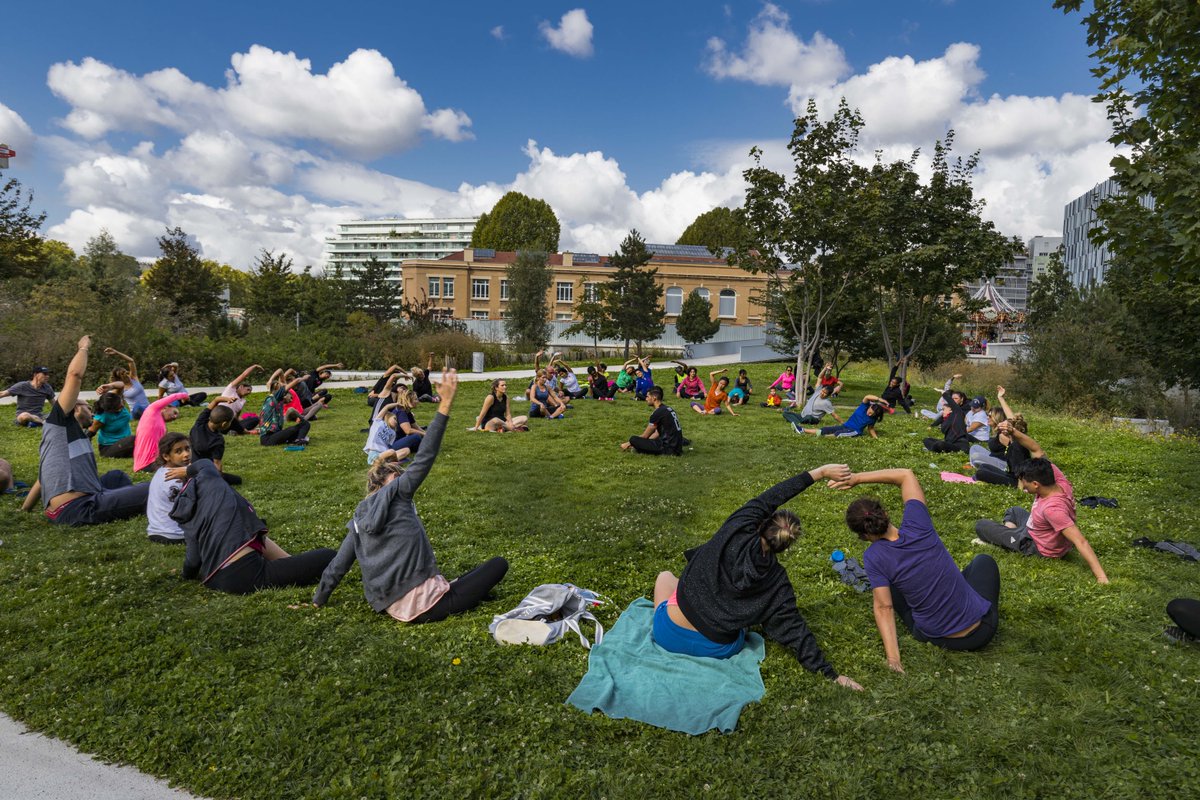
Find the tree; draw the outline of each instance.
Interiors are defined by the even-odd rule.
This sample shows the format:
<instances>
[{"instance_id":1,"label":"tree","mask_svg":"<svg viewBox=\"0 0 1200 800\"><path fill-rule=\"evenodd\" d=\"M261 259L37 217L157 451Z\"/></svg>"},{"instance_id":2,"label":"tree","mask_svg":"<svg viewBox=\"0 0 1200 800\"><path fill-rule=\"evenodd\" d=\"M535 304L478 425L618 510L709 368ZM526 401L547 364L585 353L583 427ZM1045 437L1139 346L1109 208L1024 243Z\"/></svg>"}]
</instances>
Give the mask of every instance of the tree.
<instances>
[{"instance_id":1,"label":"tree","mask_svg":"<svg viewBox=\"0 0 1200 800\"><path fill-rule=\"evenodd\" d=\"M795 163L790 179L763 166L761 151L756 147L750 151L755 164L743 173L748 185L745 204L737 216L751 234L748 240L740 243L728 259L730 263L752 272L767 274L767 284L759 300L768 318L784 331L797 350L796 373L799 380L798 397L803 397L808 384L809 365L826 336L828 317L839 302L852 277L865 274L875 245L860 220L866 194L867 170L853 161L864 120L842 100L831 120L821 121L815 101L809 100L806 116L796 118L788 149Z\"/></svg>"},{"instance_id":2,"label":"tree","mask_svg":"<svg viewBox=\"0 0 1200 800\"><path fill-rule=\"evenodd\" d=\"M420 299L405 297L400 306L400 313L404 321L404 333L413 336L450 331L465 333L467 329L465 321L449 319L444 316L439 305L427 297L425 292L422 288Z\"/></svg>"},{"instance_id":3,"label":"tree","mask_svg":"<svg viewBox=\"0 0 1200 800\"><path fill-rule=\"evenodd\" d=\"M518 253L515 261L508 266L506 276L509 286L508 317L505 321L505 330L510 343L523 352L531 352L544 348L550 337L550 326L547 321L548 311L546 295L551 283L552 275L547 263L547 253L542 251L523 250Z\"/></svg>"},{"instance_id":4,"label":"tree","mask_svg":"<svg viewBox=\"0 0 1200 800\"><path fill-rule=\"evenodd\" d=\"M471 246L505 251L558 252L560 225L550 205L543 200L532 198L515 191L510 191L499 200L490 212L482 214L473 230Z\"/></svg>"},{"instance_id":5,"label":"tree","mask_svg":"<svg viewBox=\"0 0 1200 800\"><path fill-rule=\"evenodd\" d=\"M954 136L952 129L942 141L935 142L931 178L923 184L915 171L916 154L909 160L885 164L878 158L870 173L870 201L862 206L860 224L878 249L868 276L875 286L877 318L889 367L894 366L902 355L908 355L901 374L913 363L932 330L945 323L961 320L963 311L950 302L956 293L963 304L970 305L964 289L968 280L993 277L1002 265L1024 250L1021 241L1006 238L981 217L983 202L975 198L971 181L978 162L978 151L967 158L951 158Z\"/></svg>"},{"instance_id":6,"label":"tree","mask_svg":"<svg viewBox=\"0 0 1200 800\"><path fill-rule=\"evenodd\" d=\"M45 212L32 212L33 194L24 194L20 182L16 179L9 179L0 190L0 281L23 277L36 278L39 261L41 240L39 232L46 218Z\"/></svg>"},{"instance_id":7,"label":"tree","mask_svg":"<svg viewBox=\"0 0 1200 800\"><path fill-rule=\"evenodd\" d=\"M1106 276L1105 284L1124 307L1123 349L1134 359L1145 365L1145 371L1159 383L1163 392L1178 387L1185 392L1185 405L1190 406L1190 391L1200 388L1200 352L1195 339L1195 322L1200 314L1200 278L1177 277L1169 281L1147 280L1141 273L1142 266L1118 259L1114 261Z\"/></svg>"},{"instance_id":8,"label":"tree","mask_svg":"<svg viewBox=\"0 0 1200 800\"><path fill-rule=\"evenodd\" d=\"M1057 251L1051 254L1046 272L1035 280L1029 294L1026 324L1029 329L1045 328L1071 300L1075 292L1063 259L1061 246Z\"/></svg>"},{"instance_id":9,"label":"tree","mask_svg":"<svg viewBox=\"0 0 1200 800\"><path fill-rule=\"evenodd\" d=\"M160 301L169 304L168 313L172 316L210 320L218 314L221 306L222 282L212 267L201 260L198 251L181 228L175 227L157 240L162 255L142 277L144 285Z\"/></svg>"},{"instance_id":10,"label":"tree","mask_svg":"<svg viewBox=\"0 0 1200 800\"><path fill-rule=\"evenodd\" d=\"M212 270L217 277L223 291L228 291L228 306L238 308L246 308L249 293L249 276L247 272L235 268L228 264L224 264L211 259L203 259L202 263Z\"/></svg>"},{"instance_id":11,"label":"tree","mask_svg":"<svg viewBox=\"0 0 1200 800\"><path fill-rule=\"evenodd\" d=\"M880 330L875 318L875 301L873 287L867 282L857 282L851 281L826 318L826 335L822 346L829 352L829 360L834 366L835 374L840 377L841 372L851 361L862 361L881 357L883 353Z\"/></svg>"},{"instance_id":12,"label":"tree","mask_svg":"<svg viewBox=\"0 0 1200 800\"><path fill-rule=\"evenodd\" d=\"M395 317L397 304L395 300L400 290L388 277L386 265L372 255L362 268L354 273L352 281L353 305L380 323Z\"/></svg>"},{"instance_id":13,"label":"tree","mask_svg":"<svg viewBox=\"0 0 1200 800\"><path fill-rule=\"evenodd\" d=\"M691 245L704 246L715 252L727 247L736 248L739 243L748 239L750 234L733 210L725 207L718 207L699 215L685 230L676 243L680 245Z\"/></svg>"},{"instance_id":14,"label":"tree","mask_svg":"<svg viewBox=\"0 0 1200 800\"><path fill-rule=\"evenodd\" d=\"M720 321L712 318L712 303L695 290L685 298L676 322L676 329L680 336L689 344L700 343L706 341L714 336L720 328Z\"/></svg>"},{"instance_id":15,"label":"tree","mask_svg":"<svg viewBox=\"0 0 1200 800\"><path fill-rule=\"evenodd\" d=\"M657 268L645 268L652 256L639 232L633 229L609 260L609 265L614 268L613 277L604 284L603 295L605 308L611 323L611 331L615 338L623 339L625 358L629 355L630 341L637 341L639 352L644 342L657 340L665 330L664 313L662 305L663 288L656 280Z\"/></svg>"},{"instance_id":16,"label":"tree","mask_svg":"<svg viewBox=\"0 0 1200 800\"><path fill-rule=\"evenodd\" d=\"M1200 278L1200 176L1196 155L1200 150L1200 116L1195 111L1200 88L1200 5L1190 0L1095 0L1083 21L1098 64L1091 72L1101 81L1094 101L1106 103L1113 130L1109 142L1125 150L1110 161L1114 176L1124 192L1103 201L1096 210L1100 225L1091 233L1094 240L1107 244L1112 255L1143 276ZM1069 13L1080 11L1083 0L1055 0L1054 7ZM1146 197L1154 199L1152 209L1139 202Z\"/></svg>"},{"instance_id":17,"label":"tree","mask_svg":"<svg viewBox=\"0 0 1200 800\"><path fill-rule=\"evenodd\" d=\"M106 303L128 295L136 286L141 274L141 266L135 258L120 251L115 241L106 229L102 229L97 235L88 240L85 246L81 262L89 287Z\"/></svg>"},{"instance_id":18,"label":"tree","mask_svg":"<svg viewBox=\"0 0 1200 800\"><path fill-rule=\"evenodd\" d=\"M588 292L585 284L580 293L579 299L576 303L574 309L575 322L564 331L564 335L585 335L593 340L593 356L598 357L598 339L605 337L611 324L603 299L603 290L600 286L593 292Z\"/></svg>"},{"instance_id":19,"label":"tree","mask_svg":"<svg viewBox=\"0 0 1200 800\"><path fill-rule=\"evenodd\" d=\"M339 267L333 274L324 273L319 275L313 275L311 265L294 277L293 295L295 312L299 314L302 324L325 328L339 328L345 325L350 312L351 294L351 286L343 277Z\"/></svg>"},{"instance_id":20,"label":"tree","mask_svg":"<svg viewBox=\"0 0 1200 800\"><path fill-rule=\"evenodd\" d=\"M292 271L293 260L283 252L277 256L271 251L264 248L260 252L249 273L246 309L252 317L282 317L295 312L295 301L294 292L296 285Z\"/></svg>"}]
</instances>

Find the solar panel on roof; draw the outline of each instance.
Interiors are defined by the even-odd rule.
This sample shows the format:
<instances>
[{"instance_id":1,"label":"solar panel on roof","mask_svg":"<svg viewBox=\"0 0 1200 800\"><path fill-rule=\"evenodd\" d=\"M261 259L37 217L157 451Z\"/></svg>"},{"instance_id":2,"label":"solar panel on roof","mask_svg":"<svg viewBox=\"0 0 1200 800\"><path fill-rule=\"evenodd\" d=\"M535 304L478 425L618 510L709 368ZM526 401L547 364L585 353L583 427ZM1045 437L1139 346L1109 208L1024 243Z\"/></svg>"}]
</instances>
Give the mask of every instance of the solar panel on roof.
<instances>
[{"instance_id":1,"label":"solar panel on roof","mask_svg":"<svg viewBox=\"0 0 1200 800\"><path fill-rule=\"evenodd\" d=\"M477 248L473 251L476 258L495 258L497 250L489 248Z\"/></svg>"},{"instance_id":2,"label":"solar panel on roof","mask_svg":"<svg viewBox=\"0 0 1200 800\"><path fill-rule=\"evenodd\" d=\"M596 264L600 262L600 255L593 253L576 253L572 255L574 264Z\"/></svg>"},{"instance_id":3,"label":"solar panel on roof","mask_svg":"<svg viewBox=\"0 0 1200 800\"><path fill-rule=\"evenodd\" d=\"M645 247L655 255L692 258L713 258L713 253L706 246L659 244L648 243ZM732 252L732 248L722 248L723 255L727 255Z\"/></svg>"}]
</instances>

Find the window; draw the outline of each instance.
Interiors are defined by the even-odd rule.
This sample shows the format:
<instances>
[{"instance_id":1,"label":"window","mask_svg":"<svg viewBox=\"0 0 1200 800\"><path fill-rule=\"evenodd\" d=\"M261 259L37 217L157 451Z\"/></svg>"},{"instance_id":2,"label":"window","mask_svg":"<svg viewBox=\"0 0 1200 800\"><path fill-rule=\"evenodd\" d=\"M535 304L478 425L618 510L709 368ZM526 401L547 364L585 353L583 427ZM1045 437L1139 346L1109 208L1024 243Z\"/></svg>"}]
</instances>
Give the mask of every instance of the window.
<instances>
[{"instance_id":1,"label":"window","mask_svg":"<svg viewBox=\"0 0 1200 800\"><path fill-rule=\"evenodd\" d=\"M490 281L487 279L472 278L472 292L471 297L475 300L487 300L490 296Z\"/></svg>"},{"instance_id":2,"label":"window","mask_svg":"<svg viewBox=\"0 0 1200 800\"><path fill-rule=\"evenodd\" d=\"M557 312L555 315L555 321L570 321L574 318L570 312Z\"/></svg>"},{"instance_id":3,"label":"window","mask_svg":"<svg viewBox=\"0 0 1200 800\"><path fill-rule=\"evenodd\" d=\"M446 277L442 279L442 297L446 299L454 299L454 278L450 277Z\"/></svg>"},{"instance_id":4,"label":"window","mask_svg":"<svg viewBox=\"0 0 1200 800\"><path fill-rule=\"evenodd\" d=\"M701 287L694 290L692 292L703 298L707 302L711 302L710 297L710 291L706 288Z\"/></svg>"},{"instance_id":5,"label":"window","mask_svg":"<svg viewBox=\"0 0 1200 800\"><path fill-rule=\"evenodd\" d=\"M471 318L479 320L485 320L489 319L489 315L487 311L475 310L471 310Z\"/></svg>"},{"instance_id":6,"label":"window","mask_svg":"<svg viewBox=\"0 0 1200 800\"><path fill-rule=\"evenodd\" d=\"M671 287L666 290L665 297L665 313L668 315L678 315L681 311L683 299L683 289L679 287Z\"/></svg>"},{"instance_id":7,"label":"window","mask_svg":"<svg viewBox=\"0 0 1200 800\"><path fill-rule=\"evenodd\" d=\"M598 302L600 299L600 294L599 283L584 283L584 297L589 302Z\"/></svg>"},{"instance_id":8,"label":"window","mask_svg":"<svg viewBox=\"0 0 1200 800\"><path fill-rule=\"evenodd\" d=\"M569 303L573 301L573 293L574 285L569 282L560 282L556 282L556 298L557 302L564 302Z\"/></svg>"},{"instance_id":9,"label":"window","mask_svg":"<svg viewBox=\"0 0 1200 800\"><path fill-rule=\"evenodd\" d=\"M506 279L500 279L500 300L505 301L510 299L510 282Z\"/></svg>"},{"instance_id":10,"label":"window","mask_svg":"<svg viewBox=\"0 0 1200 800\"><path fill-rule=\"evenodd\" d=\"M428 296L431 298L439 298L441 295L440 289L441 283L441 279L437 277L429 277L428 282L429 287Z\"/></svg>"},{"instance_id":11,"label":"window","mask_svg":"<svg viewBox=\"0 0 1200 800\"><path fill-rule=\"evenodd\" d=\"M719 299L718 317L727 318L731 318L736 316L736 291L729 289L720 290Z\"/></svg>"},{"instance_id":12,"label":"window","mask_svg":"<svg viewBox=\"0 0 1200 800\"><path fill-rule=\"evenodd\" d=\"M505 320L511 318L510 312L506 311L500 311L500 319Z\"/></svg>"}]
</instances>

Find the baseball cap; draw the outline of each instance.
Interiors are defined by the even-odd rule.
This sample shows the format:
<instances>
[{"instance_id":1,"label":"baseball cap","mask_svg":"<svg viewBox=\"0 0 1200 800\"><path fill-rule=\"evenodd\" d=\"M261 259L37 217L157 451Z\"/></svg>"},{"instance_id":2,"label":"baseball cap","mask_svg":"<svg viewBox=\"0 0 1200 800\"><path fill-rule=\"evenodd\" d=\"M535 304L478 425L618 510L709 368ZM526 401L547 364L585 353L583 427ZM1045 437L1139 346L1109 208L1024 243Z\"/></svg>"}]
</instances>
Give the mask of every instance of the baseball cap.
<instances>
[{"instance_id":1,"label":"baseball cap","mask_svg":"<svg viewBox=\"0 0 1200 800\"><path fill-rule=\"evenodd\" d=\"M36 374L43 373L49 375L51 370L46 366L35 366L30 374Z\"/></svg>"},{"instance_id":2,"label":"baseball cap","mask_svg":"<svg viewBox=\"0 0 1200 800\"><path fill-rule=\"evenodd\" d=\"M970 407L975 409L983 408L986 404L986 399L982 396L977 396L970 401Z\"/></svg>"}]
</instances>

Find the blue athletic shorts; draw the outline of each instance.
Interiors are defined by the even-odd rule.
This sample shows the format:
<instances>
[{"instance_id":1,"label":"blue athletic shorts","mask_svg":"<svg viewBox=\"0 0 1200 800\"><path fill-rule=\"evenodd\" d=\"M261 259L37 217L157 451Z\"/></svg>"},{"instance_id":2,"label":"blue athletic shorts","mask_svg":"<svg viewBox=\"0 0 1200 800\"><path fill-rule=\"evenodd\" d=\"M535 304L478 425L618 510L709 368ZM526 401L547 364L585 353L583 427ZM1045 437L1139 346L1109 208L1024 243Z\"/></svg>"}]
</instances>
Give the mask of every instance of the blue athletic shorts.
<instances>
[{"instance_id":1,"label":"blue athletic shorts","mask_svg":"<svg viewBox=\"0 0 1200 800\"><path fill-rule=\"evenodd\" d=\"M745 642L745 630L740 631L737 639L733 643L723 644L714 642L697 631L682 627L669 618L667 611L667 601L663 601L656 609L653 620L652 637L656 644L670 652L687 655L722 659L731 657L741 651Z\"/></svg>"}]
</instances>

